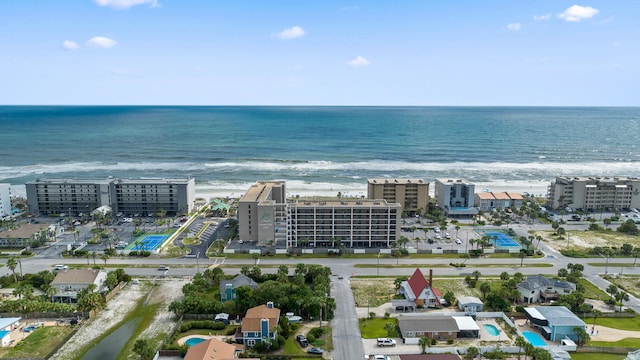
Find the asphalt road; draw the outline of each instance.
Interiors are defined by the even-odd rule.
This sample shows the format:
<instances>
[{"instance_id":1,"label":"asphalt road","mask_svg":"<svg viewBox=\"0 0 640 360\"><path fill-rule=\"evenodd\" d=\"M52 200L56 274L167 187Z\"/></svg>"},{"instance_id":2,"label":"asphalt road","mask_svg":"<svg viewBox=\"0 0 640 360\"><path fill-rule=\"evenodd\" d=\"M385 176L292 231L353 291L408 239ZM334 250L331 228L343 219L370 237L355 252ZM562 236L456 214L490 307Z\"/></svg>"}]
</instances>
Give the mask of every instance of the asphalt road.
<instances>
[{"instance_id":1,"label":"asphalt road","mask_svg":"<svg viewBox=\"0 0 640 360\"><path fill-rule=\"evenodd\" d=\"M365 354L358 322L358 318L355 308L355 303L349 280L340 276L333 279L331 285L331 291L336 301L336 307L331 325L333 334L333 344L334 348L332 354L332 359L363 359Z\"/></svg>"}]
</instances>

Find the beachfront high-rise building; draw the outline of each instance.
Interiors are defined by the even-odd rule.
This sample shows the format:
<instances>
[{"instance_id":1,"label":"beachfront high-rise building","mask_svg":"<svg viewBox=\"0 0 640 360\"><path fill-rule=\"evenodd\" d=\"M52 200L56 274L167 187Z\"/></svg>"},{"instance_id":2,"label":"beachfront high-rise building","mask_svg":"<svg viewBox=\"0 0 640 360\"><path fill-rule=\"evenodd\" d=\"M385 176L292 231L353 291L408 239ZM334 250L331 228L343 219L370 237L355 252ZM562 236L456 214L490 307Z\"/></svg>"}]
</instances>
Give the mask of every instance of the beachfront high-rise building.
<instances>
[{"instance_id":1,"label":"beachfront high-rise building","mask_svg":"<svg viewBox=\"0 0 640 360\"><path fill-rule=\"evenodd\" d=\"M551 209L578 208L598 210L596 209L615 208L619 209L628 208L636 208L640 207L640 178L620 176L613 177L559 176L548 186L547 201L547 206Z\"/></svg>"},{"instance_id":2,"label":"beachfront high-rise building","mask_svg":"<svg viewBox=\"0 0 640 360\"><path fill-rule=\"evenodd\" d=\"M287 247L326 247L337 248L341 246L352 248L381 247L389 247L391 243L399 239L402 209L399 203L388 203L385 199L373 200L343 200L311 201L299 200L287 205L289 232L288 230Z\"/></svg>"},{"instance_id":3,"label":"beachfront high-rise building","mask_svg":"<svg viewBox=\"0 0 640 360\"><path fill-rule=\"evenodd\" d=\"M237 214L239 238L244 241L256 241L259 246L272 245L279 247L324 247L337 248L341 246L350 247L359 247L388 246L399 238L401 218L401 205L396 203L389 203L383 199L375 200L310 200L286 201L286 187L283 181L265 181L254 184L239 201Z\"/></svg>"},{"instance_id":4,"label":"beachfront high-rise building","mask_svg":"<svg viewBox=\"0 0 640 360\"><path fill-rule=\"evenodd\" d=\"M440 207L447 216L456 217L468 217L476 215L478 211L474 206L475 192L475 184L463 179L457 179L441 178L435 180L434 193L436 206Z\"/></svg>"},{"instance_id":5,"label":"beachfront high-rise building","mask_svg":"<svg viewBox=\"0 0 640 360\"><path fill-rule=\"evenodd\" d=\"M380 178L376 179L368 179L367 190L367 198L372 200L379 199L383 199L390 203L399 203L402 207L402 212L408 216L415 216L419 211L421 215L426 212L429 200L429 183L422 179L393 179Z\"/></svg>"},{"instance_id":6,"label":"beachfront high-rise building","mask_svg":"<svg viewBox=\"0 0 640 360\"><path fill-rule=\"evenodd\" d=\"M12 209L11 210L10 188L10 184L6 183L0 183L0 218L11 215Z\"/></svg>"},{"instance_id":7,"label":"beachfront high-rise building","mask_svg":"<svg viewBox=\"0 0 640 360\"><path fill-rule=\"evenodd\" d=\"M52 214L69 213L75 215L82 213L88 213L101 206L110 206L115 213L151 215L162 209L170 214L187 213L193 210L195 199L195 182L194 178L186 179L121 179L112 178L103 180L73 179L54 179L38 180L26 183L27 200L29 211L33 214Z\"/></svg>"},{"instance_id":8,"label":"beachfront high-rise building","mask_svg":"<svg viewBox=\"0 0 640 360\"><path fill-rule=\"evenodd\" d=\"M264 246L271 242L274 246L277 242L286 240L286 185L284 181L259 181L251 186L239 201L237 211L239 240L248 241L257 241L259 246Z\"/></svg>"}]
</instances>

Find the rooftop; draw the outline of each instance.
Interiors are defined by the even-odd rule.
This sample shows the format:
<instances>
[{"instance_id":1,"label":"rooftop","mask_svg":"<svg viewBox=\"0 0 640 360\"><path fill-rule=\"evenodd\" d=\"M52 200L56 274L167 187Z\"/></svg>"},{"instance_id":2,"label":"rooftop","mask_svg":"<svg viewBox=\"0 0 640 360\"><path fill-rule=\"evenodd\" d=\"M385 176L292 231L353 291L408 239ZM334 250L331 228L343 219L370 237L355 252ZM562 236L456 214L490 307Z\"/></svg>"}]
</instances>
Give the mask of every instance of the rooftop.
<instances>
[{"instance_id":1,"label":"rooftop","mask_svg":"<svg viewBox=\"0 0 640 360\"><path fill-rule=\"evenodd\" d=\"M101 271L89 269L70 269L68 270L59 271L54 279L51 283L52 286L59 285L86 285L94 283L100 272Z\"/></svg>"}]
</instances>

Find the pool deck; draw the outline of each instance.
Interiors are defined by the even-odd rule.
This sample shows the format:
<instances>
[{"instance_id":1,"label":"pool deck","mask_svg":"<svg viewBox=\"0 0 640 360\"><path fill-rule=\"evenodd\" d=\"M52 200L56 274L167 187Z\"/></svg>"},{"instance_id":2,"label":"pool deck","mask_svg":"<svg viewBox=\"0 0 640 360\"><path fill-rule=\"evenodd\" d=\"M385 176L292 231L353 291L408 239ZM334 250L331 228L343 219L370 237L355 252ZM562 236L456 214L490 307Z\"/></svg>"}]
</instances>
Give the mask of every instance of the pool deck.
<instances>
[{"instance_id":1,"label":"pool deck","mask_svg":"<svg viewBox=\"0 0 640 360\"><path fill-rule=\"evenodd\" d=\"M534 333L538 335L540 339L544 341L547 346L553 345L557 345L545 339L541 333L534 327L530 325L526 319L520 319L515 321L515 323L517 327L520 332L529 331Z\"/></svg>"},{"instance_id":2,"label":"pool deck","mask_svg":"<svg viewBox=\"0 0 640 360\"><path fill-rule=\"evenodd\" d=\"M479 334L481 340L488 341L507 341L509 340L508 336L504 334L504 330L502 328L495 320L490 318L488 319L481 318L476 320L476 322L480 329ZM499 335L495 336L490 334L484 327L485 324L489 324L495 326L499 331Z\"/></svg>"}]
</instances>

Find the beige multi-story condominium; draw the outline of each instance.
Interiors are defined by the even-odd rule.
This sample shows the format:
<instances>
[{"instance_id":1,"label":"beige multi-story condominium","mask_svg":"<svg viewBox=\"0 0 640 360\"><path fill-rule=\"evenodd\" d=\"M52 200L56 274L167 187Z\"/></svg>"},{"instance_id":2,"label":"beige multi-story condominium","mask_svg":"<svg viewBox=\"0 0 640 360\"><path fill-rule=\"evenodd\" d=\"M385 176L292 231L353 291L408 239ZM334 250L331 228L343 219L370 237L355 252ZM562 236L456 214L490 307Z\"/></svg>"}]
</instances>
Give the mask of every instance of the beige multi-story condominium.
<instances>
[{"instance_id":1,"label":"beige multi-story condominium","mask_svg":"<svg viewBox=\"0 0 640 360\"><path fill-rule=\"evenodd\" d=\"M381 178L377 179L368 179L367 192L367 198L372 200L379 199L383 199L390 203L399 203L402 207L402 212L408 216L415 216L419 211L421 215L426 212L429 200L429 183L422 179L392 179Z\"/></svg>"},{"instance_id":2,"label":"beige multi-story condominium","mask_svg":"<svg viewBox=\"0 0 640 360\"><path fill-rule=\"evenodd\" d=\"M256 241L259 246L274 245L287 248L300 246L317 247L359 247L388 246L392 242L398 240L401 220L401 205L396 203L389 203L383 199L377 200L303 200L287 202L285 181L268 182L270 181L255 183L239 201L237 214L239 238L244 241Z\"/></svg>"},{"instance_id":3,"label":"beige multi-story condominium","mask_svg":"<svg viewBox=\"0 0 640 360\"><path fill-rule=\"evenodd\" d=\"M238 231L239 239L246 241L257 241L259 245L263 246L272 242L274 244L279 241L284 241L286 237L286 185L284 181L259 181L251 186L238 203L237 215L238 221Z\"/></svg>"},{"instance_id":4,"label":"beige multi-story condominium","mask_svg":"<svg viewBox=\"0 0 640 360\"><path fill-rule=\"evenodd\" d=\"M69 213L75 215L82 213L87 213L101 206L110 206L115 213L151 215L162 209L169 214L189 213L193 210L195 199L195 182L194 178L186 179L119 179L112 178L103 180L57 179L37 180L26 184L28 208L32 214L50 214Z\"/></svg>"},{"instance_id":5,"label":"beige multi-story condominium","mask_svg":"<svg viewBox=\"0 0 640 360\"><path fill-rule=\"evenodd\" d=\"M435 180L434 192L436 205L440 207L444 211L447 216L456 217L467 217L476 215L478 211L474 206L475 194L475 184L463 179L455 179L441 178Z\"/></svg>"},{"instance_id":6,"label":"beige multi-story condominium","mask_svg":"<svg viewBox=\"0 0 640 360\"><path fill-rule=\"evenodd\" d=\"M0 183L0 219L12 214L10 195L10 184L6 183Z\"/></svg>"},{"instance_id":7,"label":"beige multi-story condominium","mask_svg":"<svg viewBox=\"0 0 640 360\"><path fill-rule=\"evenodd\" d=\"M640 207L640 178L620 176L614 177L559 176L548 186L547 202L547 206L552 209L563 209L567 207L577 209L581 208L586 209L596 209L615 208L619 209Z\"/></svg>"},{"instance_id":8,"label":"beige multi-story condominium","mask_svg":"<svg viewBox=\"0 0 640 360\"><path fill-rule=\"evenodd\" d=\"M374 247L389 247L391 243L399 239L402 209L399 203L388 203L385 199L375 200L359 200L307 201L301 200L288 204L289 229L287 243L287 247L329 247L336 248L340 246L353 248Z\"/></svg>"},{"instance_id":9,"label":"beige multi-story condominium","mask_svg":"<svg viewBox=\"0 0 640 360\"><path fill-rule=\"evenodd\" d=\"M509 208L514 209L518 209L522 206L523 200L522 194L510 192L500 192L498 193L490 192L475 193L475 200L474 204L482 211L489 211L493 209L505 209Z\"/></svg>"}]
</instances>

